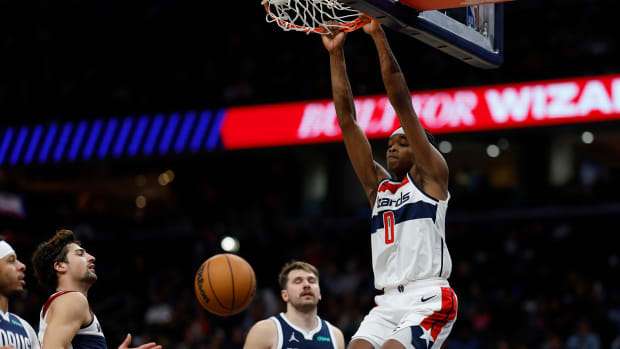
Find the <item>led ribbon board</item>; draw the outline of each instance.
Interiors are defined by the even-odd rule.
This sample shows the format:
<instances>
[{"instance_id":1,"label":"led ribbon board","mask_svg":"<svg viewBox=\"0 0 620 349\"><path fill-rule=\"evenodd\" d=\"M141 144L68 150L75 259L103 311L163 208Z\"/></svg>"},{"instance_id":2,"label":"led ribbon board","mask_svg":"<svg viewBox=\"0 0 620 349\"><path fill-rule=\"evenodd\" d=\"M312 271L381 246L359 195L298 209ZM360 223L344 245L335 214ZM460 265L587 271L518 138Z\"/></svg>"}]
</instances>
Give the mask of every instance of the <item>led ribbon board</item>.
<instances>
[{"instance_id":1,"label":"led ribbon board","mask_svg":"<svg viewBox=\"0 0 620 349\"><path fill-rule=\"evenodd\" d=\"M314 101L229 108L216 111L188 112L148 116L101 119L32 125L12 126L0 130L0 167L7 167L68 162L171 155L185 153L207 152L221 149L239 149L342 141L332 100ZM620 74L594 77L420 92L412 94L412 102L420 120L424 127L437 134L544 126L572 123L620 120ZM400 123L386 96L368 96L355 99L357 121L369 138L387 138Z\"/></svg>"},{"instance_id":2,"label":"led ribbon board","mask_svg":"<svg viewBox=\"0 0 620 349\"><path fill-rule=\"evenodd\" d=\"M412 94L413 105L423 126L435 134L546 126L571 123L604 121L620 119L620 74L595 77L458 89L419 92ZM229 108L222 129L222 144L227 149L233 149L342 141L332 100L233 108ZM369 96L355 99L358 123L369 138L387 138L400 124L386 96Z\"/></svg>"},{"instance_id":3,"label":"led ribbon board","mask_svg":"<svg viewBox=\"0 0 620 349\"><path fill-rule=\"evenodd\" d=\"M52 123L44 125L9 127L0 131L0 167L10 166L111 159L126 157L178 154L184 152L213 151L218 147L221 126L225 116L225 110L215 111L206 110L199 113L192 111L184 113L160 114L153 116L146 115L138 117L128 116L121 119L113 118L106 119L86 120L76 122Z\"/></svg>"}]
</instances>

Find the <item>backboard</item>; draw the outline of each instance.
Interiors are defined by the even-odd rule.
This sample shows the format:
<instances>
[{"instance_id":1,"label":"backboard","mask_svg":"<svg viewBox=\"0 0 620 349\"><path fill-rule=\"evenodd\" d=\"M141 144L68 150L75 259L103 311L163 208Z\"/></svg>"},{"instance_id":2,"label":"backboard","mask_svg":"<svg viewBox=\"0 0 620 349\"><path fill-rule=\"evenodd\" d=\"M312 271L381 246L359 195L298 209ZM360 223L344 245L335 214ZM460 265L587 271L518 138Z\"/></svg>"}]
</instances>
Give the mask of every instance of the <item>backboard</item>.
<instances>
[{"instance_id":1,"label":"backboard","mask_svg":"<svg viewBox=\"0 0 620 349\"><path fill-rule=\"evenodd\" d=\"M499 67L503 61L503 37L504 19L503 4L496 3L477 5L439 10L431 10L421 11L409 5L418 4L413 0L339 0L341 2L373 17L386 26L417 39L468 64L481 68L491 69ZM468 3L481 3L473 0Z\"/></svg>"}]
</instances>

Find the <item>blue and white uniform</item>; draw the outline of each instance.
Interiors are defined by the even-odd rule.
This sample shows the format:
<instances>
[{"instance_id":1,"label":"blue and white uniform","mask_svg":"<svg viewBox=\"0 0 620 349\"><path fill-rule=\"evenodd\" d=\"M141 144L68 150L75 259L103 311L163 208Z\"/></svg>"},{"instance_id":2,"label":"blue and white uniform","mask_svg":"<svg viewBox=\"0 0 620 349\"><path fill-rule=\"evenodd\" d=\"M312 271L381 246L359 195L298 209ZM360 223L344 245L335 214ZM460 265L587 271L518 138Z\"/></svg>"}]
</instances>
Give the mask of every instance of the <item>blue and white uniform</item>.
<instances>
[{"instance_id":1,"label":"blue and white uniform","mask_svg":"<svg viewBox=\"0 0 620 349\"><path fill-rule=\"evenodd\" d=\"M9 312L4 312L0 310L0 346L6 346L11 345L17 349L40 349L40 345L36 333L29 323L18 316Z\"/></svg>"},{"instance_id":2,"label":"blue and white uniform","mask_svg":"<svg viewBox=\"0 0 620 349\"><path fill-rule=\"evenodd\" d=\"M385 293L375 298L377 306L365 317L353 338L364 339L378 348L389 339L399 340L406 348L439 348L448 335L456 318L457 306L457 299L447 280L451 272L452 264L445 240L445 221L449 197L445 200L436 200L418 188L409 173L401 182L385 179L379 183L376 200L372 213L371 234L372 262L376 288Z\"/></svg>"},{"instance_id":3,"label":"blue and white uniform","mask_svg":"<svg viewBox=\"0 0 620 349\"><path fill-rule=\"evenodd\" d=\"M289 322L284 313L281 313L270 318L275 323L277 330L277 342L276 349L337 349L337 345L335 342L331 327L328 322L317 316L318 323L317 327L310 331L306 331L296 326Z\"/></svg>"},{"instance_id":4,"label":"blue and white uniform","mask_svg":"<svg viewBox=\"0 0 620 349\"><path fill-rule=\"evenodd\" d=\"M372 261L375 280L375 287L379 290L396 287L412 281L433 278L447 279L450 275L452 267L451 259L445 241L445 221L449 198L445 200L438 200L431 197L418 188L408 172L403 181L398 182L385 179L380 182L375 203L372 214L371 233Z\"/></svg>"},{"instance_id":5,"label":"blue and white uniform","mask_svg":"<svg viewBox=\"0 0 620 349\"><path fill-rule=\"evenodd\" d=\"M105 338L98 320L95 314L91 312L92 319L90 323L80 328L78 332L71 342L71 344L68 349L107 349ZM51 302L59 296L69 292L76 292L74 291L59 291L51 295L43 307L40 314L40 319L39 332L38 334L40 342L43 343L44 334L47 327L46 316Z\"/></svg>"}]
</instances>

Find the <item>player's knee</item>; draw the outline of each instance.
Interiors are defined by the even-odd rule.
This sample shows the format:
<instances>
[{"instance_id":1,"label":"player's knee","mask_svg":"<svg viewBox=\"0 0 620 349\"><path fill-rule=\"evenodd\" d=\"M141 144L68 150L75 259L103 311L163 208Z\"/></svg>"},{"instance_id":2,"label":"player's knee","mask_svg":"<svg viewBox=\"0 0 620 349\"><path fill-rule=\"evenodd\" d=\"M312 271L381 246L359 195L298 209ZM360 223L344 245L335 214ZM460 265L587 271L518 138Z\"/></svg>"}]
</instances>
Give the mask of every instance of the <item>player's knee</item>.
<instances>
[{"instance_id":1,"label":"player's knee","mask_svg":"<svg viewBox=\"0 0 620 349\"><path fill-rule=\"evenodd\" d=\"M348 349L374 349L374 346L369 342L365 340L361 339L354 339L354 340L350 342L347 348Z\"/></svg>"}]
</instances>

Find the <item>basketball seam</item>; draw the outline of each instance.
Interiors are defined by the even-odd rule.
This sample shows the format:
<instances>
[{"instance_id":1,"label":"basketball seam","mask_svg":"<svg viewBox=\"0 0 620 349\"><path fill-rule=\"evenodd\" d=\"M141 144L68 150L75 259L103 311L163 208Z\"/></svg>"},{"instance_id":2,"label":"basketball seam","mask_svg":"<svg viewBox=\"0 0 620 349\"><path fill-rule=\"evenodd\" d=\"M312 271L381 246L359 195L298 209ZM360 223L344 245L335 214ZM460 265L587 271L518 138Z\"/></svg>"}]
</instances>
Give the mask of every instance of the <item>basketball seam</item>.
<instances>
[{"instance_id":1,"label":"basketball seam","mask_svg":"<svg viewBox=\"0 0 620 349\"><path fill-rule=\"evenodd\" d=\"M235 309L234 304L235 306L235 283L234 276L231 264L229 259L227 255L224 256L228 264L230 272L232 287L232 298L231 311L234 311Z\"/></svg>"},{"instance_id":2,"label":"basketball seam","mask_svg":"<svg viewBox=\"0 0 620 349\"><path fill-rule=\"evenodd\" d=\"M204 282L203 273L204 273L207 262L204 262L199 268L198 272L197 273L195 281L195 285L198 289L201 304L202 304L203 300L205 305L208 304L209 300L204 290Z\"/></svg>"},{"instance_id":3,"label":"basketball seam","mask_svg":"<svg viewBox=\"0 0 620 349\"><path fill-rule=\"evenodd\" d=\"M210 287L213 295L216 300L224 309L228 310L226 306L220 301L213 287L210 277L210 273L209 269L210 265L210 261L208 264L207 262L207 275Z\"/></svg>"},{"instance_id":4,"label":"basketball seam","mask_svg":"<svg viewBox=\"0 0 620 349\"><path fill-rule=\"evenodd\" d=\"M248 293L245 298L241 304L245 304L245 303L248 299L251 296L254 285L255 278L251 278L250 286L248 290ZM251 277L253 273L251 268L249 264L247 266L248 268L249 274Z\"/></svg>"}]
</instances>

